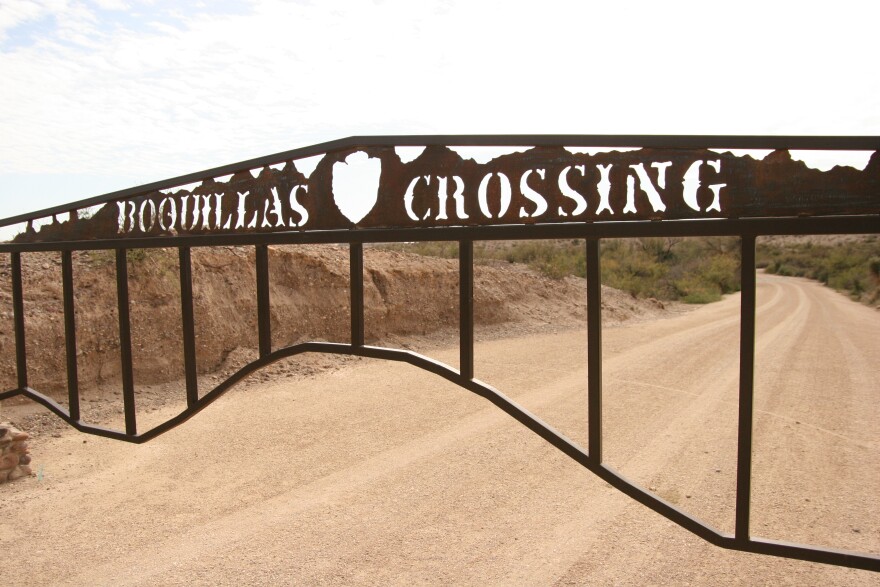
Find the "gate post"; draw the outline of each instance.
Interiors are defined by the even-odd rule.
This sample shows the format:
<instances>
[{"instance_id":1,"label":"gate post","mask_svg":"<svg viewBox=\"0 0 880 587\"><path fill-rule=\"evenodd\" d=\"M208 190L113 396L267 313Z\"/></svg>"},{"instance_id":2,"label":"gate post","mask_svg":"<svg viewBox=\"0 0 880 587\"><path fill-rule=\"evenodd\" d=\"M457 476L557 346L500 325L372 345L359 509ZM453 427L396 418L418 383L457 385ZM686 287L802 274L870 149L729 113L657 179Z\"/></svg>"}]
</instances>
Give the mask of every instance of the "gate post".
<instances>
[{"instance_id":1,"label":"gate post","mask_svg":"<svg viewBox=\"0 0 880 587\"><path fill-rule=\"evenodd\" d=\"M195 335L191 252L189 247L181 246L179 250L179 276L181 296L181 308L186 386L187 403L188 407L194 406L198 401L198 380Z\"/></svg>"},{"instance_id":2,"label":"gate post","mask_svg":"<svg viewBox=\"0 0 880 587\"><path fill-rule=\"evenodd\" d=\"M119 247L116 251L117 294L120 348L122 375L123 397L126 434L137 435L132 350L127 254L127 249Z\"/></svg>"},{"instance_id":3,"label":"gate post","mask_svg":"<svg viewBox=\"0 0 880 587\"><path fill-rule=\"evenodd\" d=\"M587 309L588 343L588 453L591 460L596 466L602 463L602 346L601 337L602 332L601 317L601 288L600 243L598 238L587 238L586 243Z\"/></svg>"},{"instance_id":4,"label":"gate post","mask_svg":"<svg viewBox=\"0 0 880 587\"><path fill-rule=\"evenodd\" d=\"M740 373L737 472L737 486L735 540L746 543L749 541L752 447L754 384L755 307L756 302L755 235L743 235L741 241L741 293Z\"/></svg>"},{"instance_id":5,"label":"gate post","mask_svg":"<svg viewBox=\"0 0 880 587\"><path fill-rule=\"evenodd\" d=\"M20 390L28 387L27 359L26 351L24 310L22 280L21 253L16 251L11 253L12 293L16 350L17 383Z\"/></svg>"},{"instance_id":6,"label":"gate post","mask_svg":"<svg viewBox=\"0 0 880 587\"><path fill-rule=\"evenodd\" d=\"M460 300L459 305L460 319L459 323L460 333L460 372L463 378L471 381L474 377L474 311L473 307L474 299L473 252L473 240L460 240L459 245Z\"/></svg>"},{"instance_id":7,"label":"gate post","mask_svg":"<svg viewBox=\"0 0 880 587\"><path fill-rule=\"evenodd\" d=\"M75 313L75 303L73 287L73 276L72 251L66 250L61 252L62 262L63 301L64 314L68 393L68 405L70 417L74 421L79 421L81 417L80 412L76 336Z\"/></svg>"},{"instance_id":8,"label":"gate post","mask_svg":"<svg viewBox=\"0 0 880 587\"><path fill-rule=\"evenodd\" d=\"M351 345L355 347L363 347L365 343L365 323L364 314L363 243L350 243L350 295L351 329Z\"/></svg>"},{"instance_id":9,"label":"gate post","mask_svg":"<svg viewBox=\"0 0 880 587\"><path fill-rule=\"evenodd\" d=\"M270 306L269 276L268 246L260 244L255 246L255 253L257 288L258 327L259 349L260 358L264 358L272 352Z\"/></svg>"}]
</instances>

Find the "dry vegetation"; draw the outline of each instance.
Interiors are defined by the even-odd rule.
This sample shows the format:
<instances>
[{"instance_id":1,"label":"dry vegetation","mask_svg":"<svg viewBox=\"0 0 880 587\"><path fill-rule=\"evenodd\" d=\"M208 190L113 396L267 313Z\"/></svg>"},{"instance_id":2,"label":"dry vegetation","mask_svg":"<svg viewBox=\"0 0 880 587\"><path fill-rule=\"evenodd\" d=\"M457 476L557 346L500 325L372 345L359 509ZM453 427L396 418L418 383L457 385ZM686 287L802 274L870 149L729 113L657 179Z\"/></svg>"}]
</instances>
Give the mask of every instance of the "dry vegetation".
<instances>
[{"instance_id":1,"label":"dry vegetation","mask_svg":"<svg viewBox=\"0 0 880 587\"><path fill-rule=\"evenodd\" d=\"M739 249L737 239L720 238L646 238L607 240L602 243L602 282L607 286L627 292L638 298L651 298L668 301L679 300L688 303L706 303L719 300L723 294L739 291ZM500 261L525 264L549 277L559 279L570 275L585 277L586 265L583 240L475 242L475 260L479 263L490 263ZM458 255L456 243L413 243L391 246L425 255L453 258Z\"/></svg>"},{"instance_id":2,"label":"dry vegetation","mask_svg":"<svg viewBox=\"0 0 880 587\"><path fill-rule=\"evenodd\" d=\"M691 303L717 302L723 295L740 290L740 260L739 239L734 237L703 237L699 238L647 238L604 240L602 247L602 280L605 285L627 292L636 297ZM811 278L848 295L853 299L875 307L880 301L880 237L873 235L844 237L771 237L759 239L757 246L757 265L770 273ZM546 241L483 241L475 243L475 261L485 264L501 261L525 264L549 277L557 279L571 275L584 277L586 272L584 243L581 239ZM457 242L427 242L386 246L429 256L453 258L458 255Z\"/></svg>"},{"instance_id":3,"label":"dry vegetation","mask_svg":"<svg viewBox=\"0 0 880 587\"><path fill-rule=\"evenodd\" d=\"M758 264L769 273L813 279L848 295L853 299L872 306L880 306L880 236L868 235L858 238L803 238L769 239L758 246Z\"/></svg>"}]
</instances>

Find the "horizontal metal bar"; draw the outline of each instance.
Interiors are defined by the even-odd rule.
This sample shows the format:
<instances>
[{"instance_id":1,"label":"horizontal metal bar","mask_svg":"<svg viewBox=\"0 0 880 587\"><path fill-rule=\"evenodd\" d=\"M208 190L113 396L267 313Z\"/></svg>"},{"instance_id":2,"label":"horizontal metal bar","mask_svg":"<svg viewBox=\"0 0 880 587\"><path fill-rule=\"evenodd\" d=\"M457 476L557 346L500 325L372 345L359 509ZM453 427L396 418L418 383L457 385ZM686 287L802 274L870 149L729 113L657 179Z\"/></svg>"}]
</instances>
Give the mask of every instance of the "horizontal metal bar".
<instances>
[{"instance_id":1,"label":"horizontal metal bar","mask_svg":"<svg viewBox=\"0 0 880 587\"><path fill-rule=\"evenodd\" d=\"M833 234L880 233L880 215L847 216L680 220L484 226L462 226L419 228L338 230L299 232L195 235L170 237L29 243L0 243L0 253L75 250L103 250L120 248L143 248L225 246L300 244L326 244L479 240L512 240L574 238L619 238L665 236L711 236Z\"/></svg>"},{"instance_id":2,"label":"horizontal metal bar","mask_svg":"<svg viewBox=\"0 0 880 587\"><path fill-rule=\"evenodd\" d=\"M349 148L362 147L426 146L442 145L449 146L561 146L584 147L633 147L682 149L705 148L734 149L854 150L880 151L880 136L782 136L700 135L515 135L413 135L391 136L355 136L241 161L142 185L74 202L0 220L0 227L33 220L135 196L266 166Z\"/></svg>"},{"instance_id":3,"label":"horizontal metal bar","mask_svg":"<svg viewBox=\"0 0 880 587\"><path fill-rule=\"evenodd\" d=\"M845 136L761 135L757 136L737 135L588 135L560 134L550 135L504 134L500 135L413 135L391 136L355 136L345 140L359 146L506 146L561 146L584 147L636 147L682 149L705 148L826 150L880 150L880 136Z\"/></svg>"}]
</instances>

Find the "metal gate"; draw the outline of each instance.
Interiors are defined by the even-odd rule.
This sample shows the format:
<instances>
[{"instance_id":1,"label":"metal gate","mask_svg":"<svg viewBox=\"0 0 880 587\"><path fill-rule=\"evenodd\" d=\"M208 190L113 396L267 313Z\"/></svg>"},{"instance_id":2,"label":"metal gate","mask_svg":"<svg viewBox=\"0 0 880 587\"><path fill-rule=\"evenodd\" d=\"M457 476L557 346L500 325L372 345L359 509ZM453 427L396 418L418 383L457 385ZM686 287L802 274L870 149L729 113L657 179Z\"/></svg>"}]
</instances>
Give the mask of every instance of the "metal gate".
<instances>
[{"instance_id":1,"label":"metal gate","mask_svg":"<svg viewBox=\"0 0 880 587\"><path fill-rule=\"evenodd\" d=\"M188 420L249 374L280 359L308 352L358 356L405 362L440 376L492 402L569 457L627 495L711 543L730 549L880 571L879 556L757 538L750 533L750 513L755 323L755 241L764 235L880 233L880 137L600 136L435 136L353 137L224 166L0 221L0 228L21 224L21 231L13 240L0 244L0 254L10 254L18 387L0 393L0 400L21 395L39 403L82 432L141 444ZM739 406L735 533L722 533L630 481L603 462L600 243L605 238L732 236L741 239L741 296ZM588 329L588 451L584 450L489 385L474 378L474 241L585 238ZM460 370L410 351L365 345L364 329L363 246L370 242L457 241L459 248L460 298ZM130 248L178 248L187 408L178 415L153 429L139 432L136 419L127 253ZM198 387L191 254L192 248L242 244L255 247L259 357L204 394ZM271 338L268 245L349 244L350 250L351 327L349 343L310 342L274 349ZM72 252L87 250L115 251L121 368L125 431L89 425L80 418ZM68 397L68 410L28 384L21 255L38 251L56 251L61 257ZM790 158L789 149L871 151L865 170L839 167L821 172ZM449 147L525 147L483 162L464 158ZM774 152L759 160L725 151L732 149L770 149ZM297 168L296 161L313 157L321 158L309 175ZM419 155L404 161L396 148L420 148Z\"/></svg>"}]
</instances>

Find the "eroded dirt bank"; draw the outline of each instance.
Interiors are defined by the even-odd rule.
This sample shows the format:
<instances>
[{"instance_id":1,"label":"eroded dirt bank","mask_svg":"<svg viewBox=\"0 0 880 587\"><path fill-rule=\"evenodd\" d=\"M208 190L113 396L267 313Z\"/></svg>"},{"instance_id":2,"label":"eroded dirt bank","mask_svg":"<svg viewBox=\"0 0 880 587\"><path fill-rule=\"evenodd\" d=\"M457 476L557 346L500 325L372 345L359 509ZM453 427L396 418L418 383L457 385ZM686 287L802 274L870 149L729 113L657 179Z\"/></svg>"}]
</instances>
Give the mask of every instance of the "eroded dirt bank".
<instances>
[{"instance_id":1,"label":"eroded dirt bank","mask_svg":"<svg viewBox=\"0 0 880 587\"><path fill-rule=\"evenodd\" d=\"M458 327L458 271L456 262L369 247L365 252L365 317L367 342L394 342L410 336L456 335ZM308 340L349 341L350 322L348 249L336 246L270 247L270 283L272 335L274 348ZM254 251L252 247L219 247L193 250L192 261L198 364L200 373L228 372L252 359L258 345ZM135 251L129 252L129 279L135 379L138 386L178 381L184 376L177 250ZM504 264L475 267L475 323L482 328L504 325L506 333L532 331L546 325L575 327L585 320L585 292L583 279L551 280L517 265ZM79 383L85 392L118 386L120 374L115 262L112 251L75 253L74 274ZM31 387L58 395L66 389L66 372L60 255L32 252L22 256L29 376ZM0 256L0 389L15 388L15 356L8 254ZM638 316L650 316L662 311L662 303L638 300L606 287L603 305L606 323L616 323Z\"/></svg>"}]
</instances>

